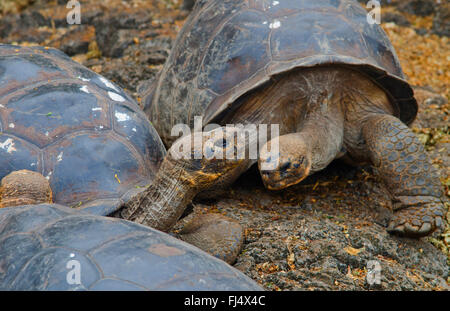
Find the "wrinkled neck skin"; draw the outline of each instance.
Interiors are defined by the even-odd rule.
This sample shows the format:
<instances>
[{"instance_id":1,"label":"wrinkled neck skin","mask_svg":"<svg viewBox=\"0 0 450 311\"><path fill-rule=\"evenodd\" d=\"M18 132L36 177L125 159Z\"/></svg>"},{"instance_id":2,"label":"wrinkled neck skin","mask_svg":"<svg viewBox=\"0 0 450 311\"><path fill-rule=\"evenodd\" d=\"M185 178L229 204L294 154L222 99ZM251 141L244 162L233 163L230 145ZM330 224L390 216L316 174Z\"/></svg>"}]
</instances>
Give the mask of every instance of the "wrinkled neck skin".
<instances>
[{"instance_id":1,"label":"wrinkled neck skin","mask_svg":"<svg viewBox=\"0 0 450 311\"><path fill-rule=\"evenodd\" d=\"M152 184L144 191L140 193L128 203L121 213L121 217L166 232L170 230L181 216L186 207L196 194L195 188L193 188L189 181L183 177L184 169L183 165L176 165L172 162L164 162L159 170Z\"/></svg>"},{"instance_id":2,"label":"wrinkled neck skin","mask_svg":"<svg viewBox=\"0 0 450 311\"><path fill-rule=\"evenodd\" d=\"M185 210L187 206L198 193L205 190L214 185L224 176L246 165L246 161L240 160L236 160L231 162L219 160L189 159L175 159L171 156L169 151L151 185L145 190L129 201L121 211L120 214L123 218L166 232L172 229Z\"/></svg>"},{"instance_id":3,"label":"wrinkled neck skin","mask_svg":"<svg viewBox=\"0 0 450 311\"><path fill-rule=\"evenodd\" d=\"M343 66L325 66L306 69L298 69L272 78L270 82L256 90L238 99L237 104L238 108L234 109L224 117L223 124L280 124L280 135L296 133L310 146L313 165L310 172L315 172L324 168L334 159L350 152L355 162L365 162L367 158L361 131L361 126L367 116L374 113L393 113L392 108L384 91L376 85L364 74Z\"/></svg>"},{"instance_id":4,"label":"wrinkled neck skin","mask_svg":"<svg viewBox=\"0 0 450 311\"><path fill-rule=\"evenodd\" d=\"M311 161L312 165L310 173L314 173L326 167L336 156L341 151L343 143L344 127L344 110L342 106L341 95L341 91L333 85L337 79L337 72L322 71L314 72L308 71L303 74L297 76L299 80L295 89L303 94L302 98L299 101L303 112L296 121L296 130L303 141L310 151Z\"/></svg>"}]
</instances>

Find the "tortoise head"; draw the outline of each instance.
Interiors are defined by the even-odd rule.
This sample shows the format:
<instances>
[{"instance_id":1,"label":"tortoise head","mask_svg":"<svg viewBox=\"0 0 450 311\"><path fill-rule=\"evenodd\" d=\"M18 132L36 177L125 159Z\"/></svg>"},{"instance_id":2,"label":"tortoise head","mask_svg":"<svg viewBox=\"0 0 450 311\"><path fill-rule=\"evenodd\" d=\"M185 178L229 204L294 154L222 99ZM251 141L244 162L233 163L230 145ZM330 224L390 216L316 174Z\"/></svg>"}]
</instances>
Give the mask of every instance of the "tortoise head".
<instances>
[{"instance_id":1,"label":"tortoise head","mask_svg":"<svg viewBox=\"0 0 450 311\"><path fill-rule=\"evenodd\" d=\"M160 170L165 169L172 171L177 170L180 178L193 187L202 189L211 185L221 177L239 166L245 161L244 158L246 147L246 142L239 139L236 134L238 130L232 127L220 127L208 132L195 132L180 138L172 145Z\"/></svg>"},{"instance_id":2,"label":"tortoise head","mask_svg":"<svg viewBox=\"0 0 450 311\"><path fill-rule=\"evenodd\" d=\"M265 187L270 190L280 190L299 183L309 175L311 168L311 151L298 136L298 132L290 134L279 136L277 144L274 144L274 140L269 141L261 148L258 163L259 170ZM272 150L271 146L277 146L279 147Z\"/></svg>"},{"instance_id":3,"label":"tortoise head","mask_svg":"<svg viewBox=\"0 0 450 311\"><path fill-rule=\"evenodd\" d=\"M19 171L15 171L6 176L1 180L0 191L0 208L32 204L52 203L52 192L48 180L41 174L33 171L25 170L21 170Z\"/></svg>"}]
</instances>

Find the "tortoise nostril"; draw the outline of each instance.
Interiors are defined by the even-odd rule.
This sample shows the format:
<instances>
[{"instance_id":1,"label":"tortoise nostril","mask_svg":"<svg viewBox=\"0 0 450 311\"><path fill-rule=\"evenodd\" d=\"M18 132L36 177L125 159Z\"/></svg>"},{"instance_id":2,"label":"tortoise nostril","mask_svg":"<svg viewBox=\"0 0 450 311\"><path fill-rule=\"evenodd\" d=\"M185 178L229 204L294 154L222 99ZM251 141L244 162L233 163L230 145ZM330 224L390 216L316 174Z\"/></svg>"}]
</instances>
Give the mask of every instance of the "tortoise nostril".
<instances>
[{"instance_id":1,"label":"tortoise nostril","mask_svg":"<svg viewBox=\"0 0 450 311\"><path fill-rule=\"evenodd\" d=\"M305 157L301 157L299 160L293 163L293 167L296 169L298 169L305 161Z\"/></svg>"}]
</instances>

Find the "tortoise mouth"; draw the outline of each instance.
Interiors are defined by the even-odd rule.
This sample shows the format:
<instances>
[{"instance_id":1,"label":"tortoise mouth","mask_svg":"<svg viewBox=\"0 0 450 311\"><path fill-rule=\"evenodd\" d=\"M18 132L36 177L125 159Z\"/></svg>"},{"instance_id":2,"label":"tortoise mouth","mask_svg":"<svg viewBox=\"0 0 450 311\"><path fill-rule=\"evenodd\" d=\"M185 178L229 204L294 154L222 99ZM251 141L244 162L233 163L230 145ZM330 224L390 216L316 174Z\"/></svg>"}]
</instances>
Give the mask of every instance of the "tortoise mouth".
<instances>
[{"instance_id":1,"label":"tortoise mouth","mask_svg":"<svg viewBox=\"0 0 450 311\"><path fill-rule=\"evenodd\" d=\"M287 177L283 177L278 171L260 171L263 183L267 189L276 191L277 190L281 190L297 184L304 180L309 174L310 169L306 168L302 174L298 174Z\"/></svg>"}]
</instances>

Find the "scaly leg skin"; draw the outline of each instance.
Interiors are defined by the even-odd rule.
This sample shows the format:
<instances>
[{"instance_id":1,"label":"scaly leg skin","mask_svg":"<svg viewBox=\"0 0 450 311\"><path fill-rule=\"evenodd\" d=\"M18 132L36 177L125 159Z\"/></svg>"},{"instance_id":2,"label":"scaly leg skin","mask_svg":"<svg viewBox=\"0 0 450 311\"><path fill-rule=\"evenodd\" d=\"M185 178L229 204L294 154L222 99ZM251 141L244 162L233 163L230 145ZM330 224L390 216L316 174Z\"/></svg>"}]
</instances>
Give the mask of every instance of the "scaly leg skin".
<instances>
[{"instance_id":1,"label":"scaly leg skin","mask_svg":"<svg viewBox=\"0 0 450 311\"><path fill-rule=\"evenodd\" d=\"M432 165L422 145L412 131L398 119L389 115L376 115L371 116L365 121L362 131L372 163L393 197L394 216L391 220L387 230L392 233L410 237L419 237L429 235L436 229L442 226L444 214L443 205L441 198L442 192L438 172Z\"/></svg>"},{"instance_id":2,"label":"scaly leg skin","mask_svg":"<svg viewBox=\"0 0 450 311\"><path fill-rule=\"evenodd\" d=\"M244 234L242 226L235 221L222 215L214 213L205 214L195 215L192 220L187 223L178 233L178 238L199 248L208 252L214 256L230 264L234 263L235 260L243 246Z\"/></svg>"}]
</instances>

